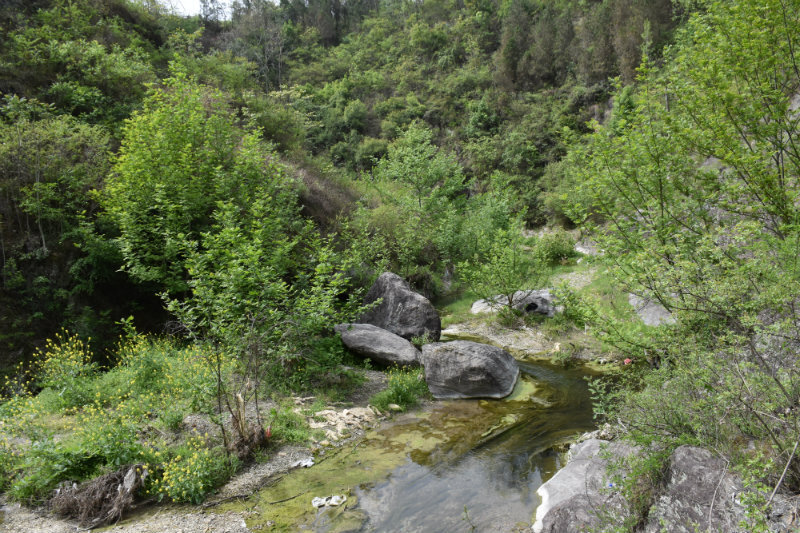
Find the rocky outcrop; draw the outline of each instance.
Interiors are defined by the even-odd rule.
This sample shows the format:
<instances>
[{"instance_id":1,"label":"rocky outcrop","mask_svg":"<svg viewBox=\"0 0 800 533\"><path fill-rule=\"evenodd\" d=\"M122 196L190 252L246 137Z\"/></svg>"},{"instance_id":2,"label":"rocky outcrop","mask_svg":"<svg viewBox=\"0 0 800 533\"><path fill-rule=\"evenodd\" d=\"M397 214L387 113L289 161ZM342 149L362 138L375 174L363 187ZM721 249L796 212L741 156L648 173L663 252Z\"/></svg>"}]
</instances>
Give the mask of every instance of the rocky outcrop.
<instances>
[{"instance_id":1,"label":"rocky outcrop","mask_svg":"<svg viewBox=\"0 0 800 533\"><path fill-rule=\"evenodd\" d=\"M570 533L599 528L603 526L621 521L626 513L625 503L607 473L609 459L627 456L636 452L634 447L621 442L591 439L574 446L571 451L569 463L538 489L542 502L537 509L533 531L537 533Z\"/></svg>"},{"instance_id":2,"label":"rocky outcrop","mask_svg":"<svg viewBox=\"0 0 800 533\"><path fill-rule=\"evenodd\" d=\"M341 336L342 341L349 350L356 354L383 365L413 366L419 364L420 352L411 342L393 333L370 324L340 324L334 328Z\"/></svg>"},{"instance_id":3,"label":"rocky outcrop","mask_svg":"<svg viewBox=\"0 0 800 533\"><path fill-rule=\"evenodd\" d=\"M407 282L397 275L389 272L380 275L368 292L365 298L365 303L370 304L380 300L382 301L364 314L360 319L360 323L370 324L389 331L408 340L417 337L427 336L429 340L438 341L441 333L441 322L438 313L427 298L411 290Z\"/></svg>"},{"instance_id":4,"label":"rocky outcrop","mask_svg":"<svg viewBox=\"0 0 800 533\"><path fill-rule=\"evenodd\" d=\"M430 391L436 399L488 398L502 398L511 393L519 375L519 369L517 363L509 353L499 348L468 341L455 341L444 343L431 343L423 346L421 361L425 370L425 377Z\"/></svg>"},{"instance_id":5,"label":"rocky outcrop","mask_svg":"<svg viewBox=\"0 0 800 533\"><path fill-rule=\"evenodd\" d=\"M658 497L648 516L647 524L644 530L647 533L660 533L663 529L663 524L668 524L668 530L672 533L694 533L698 531L723 531L731 533L748 530L738 527L739 522L745 517L743 508L735 504L736 496L742 489L739 479L728 470L726 462L705 449L691 446L680 446L671 455L663 493Z\"/></svg>"},{"instance_id":6,"label":"rocky outcrop","mask_svg":"<svg viewBox=\"0 0 800 533\"><path fill-rule=\"evenodd\" d=\"M750 528L740 526L747 519L741 503L742 482L729 468L727 462L707 450L691 446L680 446L669 457L665 478L657 490L641 531L647 533L746 532ZM537 490L543 501L537 509L533 531L540 533L575 533L590 530L604 530L608 526L618 525L631 516L629 508L607 471L609 460L638 453L636 448L621 442L591 439L573 446L568 464ZM766 516L770 531L779 532L797 531L795 521L797 500L778 494L773 500L770 513Z\"/></svg>"},{"instance_id":7,"label":"rocky outcrop","mask_svg":"<svg viewBox=\"0 0 800 533\"><path fill-rule=\"evenodd\" d=\"M544 289L540 290L533 290L519 291L515 292L512 301L512 307L517 310L526 314L532 313L536 313L551 317L558 311L551 293L549 289ZM474 314L498 312L502 307L507 306L507 297L503 295L499 295L492 298L479 300L473 303L470 311Z\"/></svg>"}]
</instances>

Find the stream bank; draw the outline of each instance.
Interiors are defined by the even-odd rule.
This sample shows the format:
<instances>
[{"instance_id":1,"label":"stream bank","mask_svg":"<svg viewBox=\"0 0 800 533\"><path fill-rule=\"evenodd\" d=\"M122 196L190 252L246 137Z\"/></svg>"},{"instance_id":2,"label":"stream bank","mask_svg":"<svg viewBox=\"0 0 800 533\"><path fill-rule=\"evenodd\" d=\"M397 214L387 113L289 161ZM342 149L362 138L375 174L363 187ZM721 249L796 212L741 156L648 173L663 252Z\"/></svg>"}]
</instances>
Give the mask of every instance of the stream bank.
<instances>
[{"instance_id":1,"label":"stream bank","mask_svg":"<svg viewBox=\"0 0 800 533\"><path fill-rule=\"evenodd\" d=\"M376 419L374 429L352 427L345 439L328 446L315 445L316 455L301 447L278 449L267 464L253 464L218 492L217 501L254 492L253 496L203 508L193 506L163 505L143 509L105 530L117 533L150 533L173 531L184 533L311 530L325 532L360 531L396 531L394 524L402 524L403 531L450 532L474 523L478 531L506 531L529 528L539 500L535 490L564 464L559 451L576 435L592 428L591 407L582 370L561 368L547 363L522 361L523 374L510 398L502 400L468 400L431 402L415 412L395 415L390 419ZM31 533L75 532L75 525L13 505L7 508L0 532ZM311 504L314 497L344 496L342 505L315 509ZM368 396L360 395L357 405L334 408L339 412L367 405ZM300 461L312 458L316 464L312 468L292 467Z\"/></svg>"}]
</instances>

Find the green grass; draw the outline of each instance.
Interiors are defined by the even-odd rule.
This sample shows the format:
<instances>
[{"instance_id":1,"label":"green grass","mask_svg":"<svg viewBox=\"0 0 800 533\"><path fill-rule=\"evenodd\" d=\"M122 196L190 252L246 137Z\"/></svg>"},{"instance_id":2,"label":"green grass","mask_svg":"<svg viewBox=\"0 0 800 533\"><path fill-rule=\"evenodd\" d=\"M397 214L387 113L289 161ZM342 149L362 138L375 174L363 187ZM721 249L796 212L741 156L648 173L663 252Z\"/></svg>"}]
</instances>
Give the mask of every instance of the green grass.
<instances>
[{"instance_id":1,"label":"green grass","mask_svg":"<svg viewBox=\"0 0 800 533\"><path fill-rule=\"evenodd\" d=\"M429 396L430 394L422 374L422 369L399 369L395 368L388 371L388 388L374 395L370 399L370 404L383 411L389 410L389 404L394 404L405 410L418 404L419 400Z\"/></svg>"},{"instance_id":2,"label":"green grass","mask_svg":"<svg viewBox=\"0 0 800 533\"><path fill-rule=\"evenodd\" d=\"M178 490L163 478L164 472L185 468L181 461L197 460L172 451L184 441L166 432L178 429L186 413L212 411L214 375L206 349L194 346L181 346L166 340L135 336L122 342L118 351L118 364L104 372L99 372L91 362L89 347L73 336L64 335L51 342L36 356L27 390L5 399L0 408L0 464L2 468L0 483L14 499L32 503L43 502L59 482L87 480L130 464L145 463L154 483L165 490L159 494L180 500L183 490ZM219 471L218 457L222 450L219 442L206 442L210 455L190 469L198 478L197 482L185 477L179 482L193 488L183 501L196 501L214 487L208 480L219 480L219 475L204 471L203 465Z\"/></svg>"},{"instance_id":3,"label":"green grass","mask_svg":"<svg viewBox=\"0 0 800 533\"><path fill-rule=\"evenodd\" d=\"M470 312L472 304L479 298L467 291L460 291L437 302L441 317L443 329L453 324L459 323L477 317Z\"/></svg>"}]
</instances>

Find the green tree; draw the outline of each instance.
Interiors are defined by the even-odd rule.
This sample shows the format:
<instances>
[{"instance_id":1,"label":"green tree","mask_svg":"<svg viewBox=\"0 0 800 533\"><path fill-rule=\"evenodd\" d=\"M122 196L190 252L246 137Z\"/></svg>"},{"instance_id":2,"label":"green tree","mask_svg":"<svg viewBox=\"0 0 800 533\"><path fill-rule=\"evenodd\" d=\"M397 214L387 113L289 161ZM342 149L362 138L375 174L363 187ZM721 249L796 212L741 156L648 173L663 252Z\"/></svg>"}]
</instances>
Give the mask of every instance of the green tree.
<instances>
[{"instance_id":1,"label":"green tree","mask_svg":"<svg viewBox=\"0 0 800 533\"><path fill-rule=\"evenodd\" d=\"M226 199L243 202L259 177L252 175L251 161L246 162L243 169L238 158L240 144L252 148L256 142L252 134L246 134L235 125L233 113L227 108L220 93L196 83L177 67L172 77L164 81L164 88L153 89L145 100L143 109L126 122L123 130L124 138L102 197L104 206L120 229L119 244L125 259L125 267L132 276L141 282L152 282L172 293L186 290L185 257L197 244L201 233L209 228L217 201Z\"/></svg>"},{"instance_id":2,"label":"green tree","mask_svg":"<svg viewBox=\"0 0 800 533\"><path fill-rule=\"evenodd\" d=\"M800 24L798 3L778 0L758 3L744 1L716 2L689 20L663 69L655 69L646 59L640 70L640 87L632 96L624 118L613 122L613 128L599 128L586 145L570 154L571 169L583 183L577 197L585 199L573 212L574 219L604 222L595 228L605 259L623 289L662 303L678 319L674 325L637 333L606 318L596 325L604 336L638 361L649 361L654 370L643 374L637 386L625 395L616 412L635 435L648 442L675 444L688 440L708 444L735 457L748 454L736 445L751 438L771 448L774 469L761 472L762 480L800 488L800 467L793 457L800 421L793 409L800 397L800 368L797 357L797 295L800 291L800 271L798 267L800 158L794 142L800 132L792 101L800 85L795 49ZM787 477L778 481L785 465Z\"/></svg>"},{"instance_id":3,"label":"green tree","mask_svg":"<svg viewBox=\"0 0 800 533\"><path fill-rule=\"evenodd\" d=\"M464 186L464 179L460 167L454 158L444 153L432 143L432 131L419 123L413 123L400 138L389 146L387 157L378 162L375 168L376 178L399 181L409 186L413 193L415 202L420 212L424 209L435 209L437 201L452 197L453 193Z\"/></svg>"},{"instance_id":4,"label":"green tree","mask_svg":"<svg viewBox=\"0 0 800 533\"><path fill-rule=\"evenodd\" d=\"M525 245L525 240L521 232L521 224L512 224L509 229L500 230L495 233L482 236L487 246L482 254L476 254L471 260L462 262L458 266L459 276L473 294L489 301L496 302L508 310L512 309L518 292L540 288L541 281L547 278L549 267L541 254ZM499 295L502 300L495 300Z\"/></svg>"}]
</instances>

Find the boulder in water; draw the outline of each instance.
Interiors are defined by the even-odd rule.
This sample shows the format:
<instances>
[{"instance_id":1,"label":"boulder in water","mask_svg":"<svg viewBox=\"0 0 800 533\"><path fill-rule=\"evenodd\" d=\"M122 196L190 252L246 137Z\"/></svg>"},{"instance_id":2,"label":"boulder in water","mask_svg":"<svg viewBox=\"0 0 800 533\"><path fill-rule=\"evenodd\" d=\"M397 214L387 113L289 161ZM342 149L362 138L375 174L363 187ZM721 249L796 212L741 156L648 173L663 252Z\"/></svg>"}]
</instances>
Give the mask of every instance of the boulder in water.
<instances>
[{"instance_id":1,"label":"boulder in water","mask_svg":"<svg viewBox=\"0 0 800 533\"><path fill-rule=\"evenodd\" d=\"M433 396L438 399L454 399L482 397L487 398L503 398L511 393L519 375L519 369L517 363L509 353L497 347L468 341L455 341L444 343L433 343L424 345L422 351L422 363L424 367L426 381Z\"/></svg>"}]
</instances>

